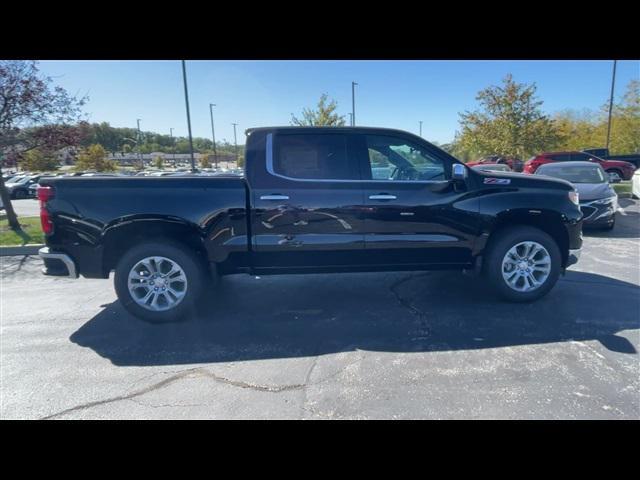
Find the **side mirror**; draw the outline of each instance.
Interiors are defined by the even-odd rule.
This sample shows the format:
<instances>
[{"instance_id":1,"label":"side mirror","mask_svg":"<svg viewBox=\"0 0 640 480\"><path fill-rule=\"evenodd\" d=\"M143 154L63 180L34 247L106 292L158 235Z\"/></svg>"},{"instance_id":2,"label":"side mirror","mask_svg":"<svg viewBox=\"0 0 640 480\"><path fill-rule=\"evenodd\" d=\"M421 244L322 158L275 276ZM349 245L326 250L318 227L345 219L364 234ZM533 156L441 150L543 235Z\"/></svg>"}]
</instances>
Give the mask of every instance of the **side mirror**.
<instances>
[{"instance_id":1,"label":"side mirror","mask_svg":"<svg viewBox=\"0 0 640 480\"><path fill-rule=\"evenodd\" d=\"M609 183L620 183L621 181L621 179L617 173L608 173Z\"/></svg>"},{"instance_id":2,"label":"side mirror","mask_svg":"<svg viewBox=\"0 0 640 480\"><path fill-rule=\"evenodd\" d=\"M468 172L467 171L467 167L463 165L458 163L454 163L452 166L452 180L457 181L464 181L467 177Z\"/></svg>"}]
</instances>

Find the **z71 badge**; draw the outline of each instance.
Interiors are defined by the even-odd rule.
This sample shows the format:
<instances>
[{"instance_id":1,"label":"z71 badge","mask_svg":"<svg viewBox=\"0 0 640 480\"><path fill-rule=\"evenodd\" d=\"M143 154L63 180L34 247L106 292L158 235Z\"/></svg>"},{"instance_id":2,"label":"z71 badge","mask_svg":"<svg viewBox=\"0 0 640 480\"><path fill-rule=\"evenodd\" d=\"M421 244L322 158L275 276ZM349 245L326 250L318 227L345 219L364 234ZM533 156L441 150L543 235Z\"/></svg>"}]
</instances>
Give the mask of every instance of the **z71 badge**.
<instances>
[{"instance_id":1,"label":"z71 badge","mask_svg":"<svg viewBox=\"0 0 640 480\"><path fill-rule=\"evenodd\" d=\"M511 180L510 179L494 178L485 178L484 180L484 184L494 184L505 185L510 184Z\"/></svg>"}]
</instances>

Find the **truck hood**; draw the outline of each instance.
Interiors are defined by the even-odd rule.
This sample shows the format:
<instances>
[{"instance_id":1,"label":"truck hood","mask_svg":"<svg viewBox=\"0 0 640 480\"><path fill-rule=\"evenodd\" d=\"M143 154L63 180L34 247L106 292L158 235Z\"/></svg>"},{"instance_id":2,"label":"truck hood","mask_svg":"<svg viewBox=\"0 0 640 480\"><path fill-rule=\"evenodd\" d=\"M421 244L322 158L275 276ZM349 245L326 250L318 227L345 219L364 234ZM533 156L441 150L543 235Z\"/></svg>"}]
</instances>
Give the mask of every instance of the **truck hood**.
<instances>
[{"instance_id":1,"label":"truck hood","mask_svg":"<svg viewBox=\"0 0 640 480\"><path fill-rule=\"evenodd\" d=\"M557 178L541 175L528 174L512 172L495 172L476 170L472 171L479 176L481 182L485 185L489 185L495 182L496 186L509 186L528 188L537 188L556 189L568 191L576 189L570 182ZM503 183L499 180L508 180L510 183ZM493 179L498 179L498 181L492 180Z\"/></svg>"},{"instance_id":2,"label":"truck hood","mask_svg":"<svg viewBox=\"0 0 640 480\"><path fill-rule=\"evenodd\" d=\"M608 183L597 183L591 184L581 183L579 184L574 184L575 187L579 194L580 201L587 200L595 200L612 196L616 193L614 191Z\"/></svg>"}]
</instances>

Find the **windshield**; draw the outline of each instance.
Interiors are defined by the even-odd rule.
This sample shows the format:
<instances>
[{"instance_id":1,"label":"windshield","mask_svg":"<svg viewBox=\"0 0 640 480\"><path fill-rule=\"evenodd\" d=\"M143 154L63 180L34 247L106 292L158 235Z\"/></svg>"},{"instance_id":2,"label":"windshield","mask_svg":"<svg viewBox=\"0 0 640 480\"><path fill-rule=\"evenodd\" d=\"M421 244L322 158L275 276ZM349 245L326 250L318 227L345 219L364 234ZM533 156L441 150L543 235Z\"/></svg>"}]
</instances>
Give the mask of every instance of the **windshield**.
<instances>
[{"instance_id":1,"label":"windshield","mask_svg":"<svg viewBox=\"0 0 640 480\"><path fill-rule=\"evenodd\" d=\"M554 165L553 167L549 168L540 167L536 173L566 180L572 183L605 183L606 179L604 171L598 165L588 166L564 165L560 166Z\"/></svg>"}]
</instances>

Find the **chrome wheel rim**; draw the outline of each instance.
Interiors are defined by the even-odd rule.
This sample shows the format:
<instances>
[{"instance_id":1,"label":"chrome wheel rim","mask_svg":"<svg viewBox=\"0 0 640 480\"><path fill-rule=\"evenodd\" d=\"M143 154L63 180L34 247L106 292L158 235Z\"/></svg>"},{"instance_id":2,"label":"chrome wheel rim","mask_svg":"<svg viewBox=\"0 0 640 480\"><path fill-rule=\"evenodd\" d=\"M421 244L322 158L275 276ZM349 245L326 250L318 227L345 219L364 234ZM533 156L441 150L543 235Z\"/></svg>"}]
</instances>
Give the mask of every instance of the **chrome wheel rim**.
<instances>
[{"instance_id":1,"label":"chrome wheel rim","mask_svg":"<svg viewBox=\"0 0 640 480\"><path fill-rule=\"evenodd\" d=\"M165 257L157 256L151 256L138 261L131 269L128 276L128 287L131 297L139 306L152 311L162 311L169 310L177 306L183 299L187 291L187 280L185 272L178 263Z\"/></svg>"},{"instance_id":2,"label":"chrome wheel rim","mask_svg":"<svg viewBox=\"0 0 640 480\"><path fill-rule=\"evenodd\" d=\"M524 293L533 291L541 287L549 277L551 269L551 258L546 248L537 242L529 241L525 241L514 245L506 254L502 262L502 275L505 282L510 288L516 291Z\"/></svg>"}]
</instances>

